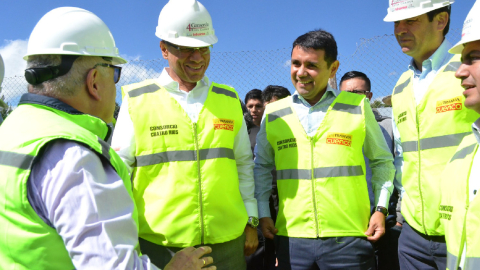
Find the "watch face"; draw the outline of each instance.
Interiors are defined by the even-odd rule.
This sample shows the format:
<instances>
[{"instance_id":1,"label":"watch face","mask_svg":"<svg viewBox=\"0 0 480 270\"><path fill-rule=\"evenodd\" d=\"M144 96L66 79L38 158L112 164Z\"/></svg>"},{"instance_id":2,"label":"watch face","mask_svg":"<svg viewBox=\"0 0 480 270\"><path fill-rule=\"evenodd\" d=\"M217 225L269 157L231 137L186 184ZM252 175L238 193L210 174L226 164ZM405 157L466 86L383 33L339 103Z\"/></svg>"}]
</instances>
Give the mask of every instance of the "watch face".
<instances>
[{"instance_id":1,"label":"watch face","mask_svg":"<svg viewBox=\"0 0 480 270\"><path fill-rule=\"evenodd\" d=\"M254 227L257 227L259 224L259 219L255 217L249 217L248 224L249 224Z\"/></svg>"}]
</instances>

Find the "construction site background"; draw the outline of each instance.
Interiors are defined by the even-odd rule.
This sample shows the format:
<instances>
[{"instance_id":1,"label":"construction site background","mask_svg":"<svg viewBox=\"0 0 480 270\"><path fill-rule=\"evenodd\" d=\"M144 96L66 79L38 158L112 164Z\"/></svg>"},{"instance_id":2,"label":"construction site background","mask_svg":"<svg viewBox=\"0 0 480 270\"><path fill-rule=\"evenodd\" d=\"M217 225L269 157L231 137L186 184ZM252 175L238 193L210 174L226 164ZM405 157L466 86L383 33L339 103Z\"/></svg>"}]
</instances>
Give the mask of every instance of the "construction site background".
<instances>
[{"instance_id":1,"label":"construction site background","mask_svg":"<svg viewBox=\"0 0 480 270\"><path fill-rule=\"evenodd\" d=\"M285 48L274 50L270 50L227 52L216 52L213 47L209 67L206 73L210 80L234 87L243 101L247 92L255 88L262 90L268 85L278 85L286 87L292 94L295 90L290 79L290 62L291 48ZM389 35L379 36L371 38L360 39L355 52L351 55L339 55L338 59L340 64L335 80L332 84L339 83L340 79L346 72L354 70L364 72L371 79L373 97L371 101L372 107L379 108L380 113L386 116L390 116L392 110L382 102L382 98L391 94L392 90L401 74L407 70L411 58L403 54L393 34ZM148 79L153 79L159 76L164 67L168 67L168 62L162 58L148 60L130 60L128 64L123 65L121 78L117 85L117 103L122 104L121 86L142 81ZM27 92L27 84L23 76L5 77L0 95L0 113L5 116L16 107L22 94ZM461 38L461 29L450 29L447 38L453 45Z\"/></svg>"}]
</instances>

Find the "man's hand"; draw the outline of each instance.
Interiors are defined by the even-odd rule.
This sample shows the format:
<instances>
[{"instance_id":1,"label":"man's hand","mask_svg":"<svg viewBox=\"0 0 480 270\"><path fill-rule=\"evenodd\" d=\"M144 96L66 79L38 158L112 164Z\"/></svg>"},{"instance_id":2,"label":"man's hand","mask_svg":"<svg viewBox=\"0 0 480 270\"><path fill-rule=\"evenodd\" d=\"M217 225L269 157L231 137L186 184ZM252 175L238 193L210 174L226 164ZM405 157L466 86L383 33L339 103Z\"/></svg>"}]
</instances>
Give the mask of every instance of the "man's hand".
<instances>
[{"instance_id":1,"label":"man's hand","mask_svg":"<svg viewBox=\"0 0 480 270\"><path fill-rule=\"evenodd\" d=\"M277 234L278 230L279 229L275 228L273 220L269 217L264 217L259 219L260 223L259 223L263 234L265 237L273 240L274 239L274 235Z\"/></svg>"},{"instance_id":2,"label":"man's hand","mask_svg":"<svg viewBox=\"0 0 480 270\"><path fill-rule=\"evenodd\" d=\"M165 267L164 270L198 270L202 269L207 270L216 270L216 266L205 267L210 264L214 262L212 257L201 257L205 255L212 252L211 248L207 246L203 246L196 249L193 247L189 247L179 251L174 256L170 261Z\"/></svg>"},{"instance_id":3,"label":"man's hand","mask_svg":"<svg viewBox=\"0 0 480 270\"><path fill-rule=\"evenodd\" d=\"M255 252L258 246L258 238L257 229L254 228L249 225L246 225L245 229L246 241L245 239L244 254L245 256L249 256Z\"/></svg>"},{"instance_id":4,"label":"man's hand","mask_svg":"<svg viewBox=\"0 0 480 270\"><path fill-rule=\"evenodd\" d=\"M385 233L385 218L384 214L378 211L376 211L372 216L369 223L369 227L367 231L366 230L365 235L367 235L367 240L374 242L378 241L382 235L383 236Z\"/></svg>"}]
</instances>

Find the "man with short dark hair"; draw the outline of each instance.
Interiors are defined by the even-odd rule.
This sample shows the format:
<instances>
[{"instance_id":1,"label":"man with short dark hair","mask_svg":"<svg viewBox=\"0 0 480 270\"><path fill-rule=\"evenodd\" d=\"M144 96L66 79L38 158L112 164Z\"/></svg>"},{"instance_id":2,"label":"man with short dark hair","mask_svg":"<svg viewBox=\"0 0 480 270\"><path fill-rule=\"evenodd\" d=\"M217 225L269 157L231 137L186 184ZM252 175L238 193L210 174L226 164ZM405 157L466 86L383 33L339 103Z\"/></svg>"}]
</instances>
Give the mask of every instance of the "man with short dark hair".
<instances>
[{"instance_id":1,"label":"man with short dark hair","mask_svg":"<svg viewBox=\"0 0 480 270\"><path fill-rule=\"evenodd\" d=\"M260 124L264 111L264 107L262 95L262 91L258 89L252 89L246 94L245 99L245 104L250 115L255 126L260 126Z\"/></svg>"},{"instance_id":2,"label":"man with short dark hair","mask_svg":"<svg viewBox=\"0 0 480 270\"><path fill-rule=\"evenodd\" d=\"M456 148L464 137L472 133L471 124L479 117L470 113L462 104L464 100L463 91L453 74L460 64L458 56L453 56L447 52L452 46L445 36L449 30L451 7L455 0L438 1L434 0L405 0L389 1L389 8L385 21L394 22L394 34L403 52L412 58L407 70L398 80L391 97L392 104L394 137L396 152L395 160L396 172L396 181L403 186L402 195L402 214L405 220L399 240L399 260L402 269L445 269L447 253L443 228L438 212L440 201L440 176L446 164L452 157Z\"/></svg>"},{"instance_id":3,"label":"man with short dark hair","mask_svg":"<svg viewBox=\"0 0 480 270\"><path fill-rule=\"evenodd\" d=\"M398 256L398 238L400 234L403 221L400 211L400 205L401 203L399 193L395 188L390 199L388 208L389 212L386 222L386 234L376 243L377 270L392 270L399 269ZM361 95L365 95L371 102L373 95L371 88L371 82L367 75L362 72L356 71L349 71L343 75L340 81L340 90L355 93ZM386 117L380 114L376 108L372 108L375 118L378 123L393 157L394 153L392 126L392 121L390 117ZM370 188L372 173L369 164L369 159L365 157L366 168L367 170L366 177ZM373 209L374 197L369 187L369 193L372 210Z\"/></svg>"},{"instance_id":4,"label":"man with short dark hair","mask_svg":"<svg viewBox=\"0 0 480 270\"><path fill-rule=\"evenodd\" d=\"M270 103L284 98L291 95L288 89L282 86L274 85L269 85L263 90L262 95L265 106Z\"/></svg>"},{"instance_id":5,"label":"man with short dark hair","mask_svg":"<svg viewBox=\"0 0 480 270\"><path fill-rule=\"evenodd\" d=\"M267 105L265 116L258 135L254 173L255 177L255 195L258 202L262 231L265 236L272 239L276 235L277 256L280 269L323 269L338 268L375 269L374 249L369 241L376 241L383 235L387 203L392 189L393 168L392 159L366 98L346 92L339 92L328 86L328 79L334 77L339 65L335 40L331 34L322 30L315 30L300 36L293 42L291 58L291 79L296 91L292 96ZM279 200L279 212L275 226L270 216L268 201L272 185L271 171L276 165ZM371 162L377 211L370 216L369 202L362 148Z\"/></svg>"}]
</instances>

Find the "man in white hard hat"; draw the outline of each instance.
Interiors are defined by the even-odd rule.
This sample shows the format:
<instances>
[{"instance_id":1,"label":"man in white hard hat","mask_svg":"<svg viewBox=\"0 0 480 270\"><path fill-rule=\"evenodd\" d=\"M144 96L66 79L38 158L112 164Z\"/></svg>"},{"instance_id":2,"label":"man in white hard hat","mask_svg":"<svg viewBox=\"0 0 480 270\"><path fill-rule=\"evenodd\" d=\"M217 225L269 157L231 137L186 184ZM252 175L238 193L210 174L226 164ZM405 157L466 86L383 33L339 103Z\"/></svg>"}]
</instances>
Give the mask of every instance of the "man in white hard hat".
<instances>
[{"instance_id":1,"label":"man in white hard hat","mask_svg":"<svg viewBox=\"0 0 480 270\"><path fill-rule=\"evenodd\" d=\"M479 149L480 137L480 117L472 125L473 133L465 137L446 167L442 175L442 196L439 208L441 220L445 227L445 235L447 247L447 270L468 269L480 269L480 196L476 196L480 189L480 153ZM451 49L449 53L461 54L462 63L454 75L461 80L461 84L464 90L463 94L465 97L464 106L471 110L467 111L477 117L480 113L480 2L476 1L465 21L460 42Z\"/></svg>"},{"instance_id":2,"label":"man in white hard hat","mask_svg":"<svg viewBox=\"0 0 480 270\"><path fill-rule=\"evenodd\" d=\"M408 70L400 78L392 93L394 136L397 153L395 160L396 168L396 180L403 185L402 198L402 214L406 220L399 239L399 260L402 269L446 269L446 247L443 227L440 222L438 211L440 200L440 176L446 164L450 159L464 136L471 134L471 123L479 117L469 112L462 104L464 100L462 88L454 76L454 72L460 64L458 55L453 57L448 52L452 45L444 38L449 29L451 5L455 0L389 0L388 13L384 20L394 23L395 36L403 52L412 57Z\"/></svg>"},{"instance_id":3,"label":"man in white hard hat","mask_svg":"<svg viewBox=\"0 0 480 270\"><path fill-rule=\"evenodd\" d=\"M122 87L124 97L113 138L112 144L132 172L135 199L139 209L140 245L142 252L149 255L160 267L166 263L176 251L185 246L208 244L213 250L212 256L218 269L245 269L245 256L254 252L258 243L256 228L258 224L256 201L254 197L253 164L249 140L238 95L233 88L210 81L205 74L210 62L210 48L217 40L210 15L204 6L196 0L170 0L160 12L156 34L160 39L161 56L168 60L169 66L163 70L159 78Z\"/></svg>"},{"instance_id":4,"label":"man in white hard hat","mask_svg":"<svg viewBox=\"0 0 480 270\"><path fill-rule=\"evenodd\" d=\"M127 169L120 158L105 141L111 133L106 123L112 121L116 92L115 83L119 81L121 68L115 65L127 63L119 54L110 31L103 21L94 14L84 9L68 7L51 10L38 22L29 39L26 58L27 64L25 75L28 84L28 93L23 95L18 106L0 127L0 225L1 229L0 254L1 269L158 269L146 255L141 255L138 248L138 227L137 210L132 197L132 188ZM213 261L211 257L201 258L211 248L205 247L197 249L191 247L179 252L165 269L200 269Z\"/></svg>"}]
</instances>

